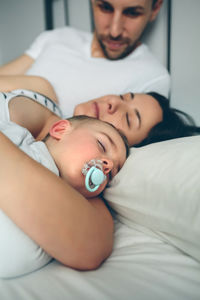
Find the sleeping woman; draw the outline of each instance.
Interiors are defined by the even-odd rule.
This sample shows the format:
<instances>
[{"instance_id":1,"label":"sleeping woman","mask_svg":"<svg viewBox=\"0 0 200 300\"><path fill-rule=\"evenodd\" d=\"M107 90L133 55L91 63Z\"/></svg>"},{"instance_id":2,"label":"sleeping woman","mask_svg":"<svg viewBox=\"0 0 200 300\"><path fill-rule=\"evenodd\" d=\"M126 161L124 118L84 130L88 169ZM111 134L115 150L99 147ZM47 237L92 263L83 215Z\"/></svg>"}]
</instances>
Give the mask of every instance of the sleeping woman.
<instances>
[{"instance_id":1,"label":"sleeping woman","mask_svg":"<svg viewBox=\"0 0 200 300\"><path fill-rule=\"evenodd\" d=\"M60 178L34 161L21 151L0 132L0 163L1 167L0 178L1 189L0 202L0 209L20 228L51 256L69 267L84 270L95 269L108 257L112 250L113 242L113 219L102 197L88 200ZM130 145L145 145L150 143L168 139L191 135L195 127L187 118L183 121L176 110L170 108L167 99L155 93L145 94L129 94L117 96L113 95L103 97L78 105L75 109L75 114L87 114L111 123L121 130L126 136ZM10 105L13 116L22 126L26 115L26 110L32 112L30 120L30 130L35 138L41 139L45 136L54 119L54 112L45 107L47 102L53 102L46 98L44 105L32 100L24 100L21 90L15 93ZM31 86L20 82L21 87L31 89L51 97L47 82L42 79L37 78L37 90L34 86L34 77L26 77L27 81L31 80ZM13 90L11 86L3 91ZM13 86L14 90L20 86ZM38 80L42 82L38 86ZM12 188L9 187L12 182Z\"/></svg>"},{"instance_id":2,"label":"sleeping woman","mask_svg":"<svg viewBox=\"0 0 200 300\"><path fill-rule=\"evenodd\" d=\"M74 109L74 115L85 115L97 118L110 123L122 131L127 138L130 146L140 146L173 138L191 135L196 129L195 124L191 117L185 113L176 109L170 108L168 99L161 95L156 93L136 94L132 92L122 95L108 95L85 102L76 105ZM50 98L44 105L51 109L52 105L52 100L57 103L59 102L53 88L47 80L41 77L22 75L20 76L0 76L0 91L4 92L8 92L19 88L33 91L45 95L47 99ZM15 110L17 109L17 114L18 122L22 122L25 117L26 109L30 110L37 108L37 112L32 113L32 123L28 117L33 129L29 123L29 129L34 136L40 134L40 137L48 132L50 115L54 113L43 109L35 103L37 101L23 101L23 94L18 90L19 95L11 102ZM54 105L56 109L60 111L60 116L62 113L58 106ZM67 112L63 112L63 116L67 116ZM22 101L16 101L17 97Z\"/></svg>"}]
</instances>

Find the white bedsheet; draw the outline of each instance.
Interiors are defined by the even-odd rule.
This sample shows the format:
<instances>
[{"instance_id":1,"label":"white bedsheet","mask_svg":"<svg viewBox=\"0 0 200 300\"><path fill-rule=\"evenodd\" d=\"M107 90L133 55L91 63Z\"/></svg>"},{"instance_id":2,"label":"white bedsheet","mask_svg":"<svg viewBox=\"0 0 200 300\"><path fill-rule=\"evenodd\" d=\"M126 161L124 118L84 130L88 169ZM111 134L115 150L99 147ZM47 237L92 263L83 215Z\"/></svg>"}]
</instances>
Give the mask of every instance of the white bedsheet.
<instances>
[{"instance_id":1,"label":"white bedsheet","mask_svg":"<svg viewBox=\"0 0 200 300\"><path fill-rule=\"evenodd\" d=\"M115 243L113 253L107 260L98 270L86 272L77 271L63 266L55 260L44 268L25 276L7 280L0 280L0 300L63 300L67 299L94 300L105 300L109 299L120 300L127 300L131 299L138 300L175 300L200 300L200 264L190 257L182 253L177 249L172 246L139 231L116 222L115 233Z\"/></svg>"}]
</instances>

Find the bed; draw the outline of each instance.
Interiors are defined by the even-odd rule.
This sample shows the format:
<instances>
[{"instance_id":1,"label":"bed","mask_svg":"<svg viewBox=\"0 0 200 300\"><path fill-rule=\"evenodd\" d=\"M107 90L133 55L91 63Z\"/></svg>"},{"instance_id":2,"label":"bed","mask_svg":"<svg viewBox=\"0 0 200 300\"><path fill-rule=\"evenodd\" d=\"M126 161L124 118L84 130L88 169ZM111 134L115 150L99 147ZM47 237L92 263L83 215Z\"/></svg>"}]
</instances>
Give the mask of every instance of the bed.
<instances>
[{"instance_id":1,"label":"bed","mask_svg":"<svg viewBox=\"0 0 200 300\"><path fill-rule=\"evenodd\" d=\"M146 146L139 149L133 148L125 165L109 186L104 195L112 209L115 222L115 239L113 253L98 270L84 272L65 267L55 260L44 267L27 275L11 279L0 279L0 300L63 300L67 299L96 300L109 299L122 300L154 300L161 299L200 300L200 164L200 136L195 136L167 141Z\"/></svg>"},{"instance_id":2,"label":"bed","mask_svg":"<svg viewBox=\"0 0 200 300\"><path fill-rule=\"evenodd\" d=\"M109 186L104 195L112 210L115 221L114 246L112 254L97 270L84 272L71 269L54 260L42 268L27 275L10 279L0 279L0 300L64 300L68 299L83 300L170 300L200 300L200 294L200 154L200 137L196 136L158 143L137 149L133 148L127 161L122 169ZM151 40L146 41L153 49L162 62L166 60L165 41L166 29L166 21L167 1L165 1L156 30L161 31L159 36L160 44L158 48L156 32Z\"/></svg>"}]
</instances>

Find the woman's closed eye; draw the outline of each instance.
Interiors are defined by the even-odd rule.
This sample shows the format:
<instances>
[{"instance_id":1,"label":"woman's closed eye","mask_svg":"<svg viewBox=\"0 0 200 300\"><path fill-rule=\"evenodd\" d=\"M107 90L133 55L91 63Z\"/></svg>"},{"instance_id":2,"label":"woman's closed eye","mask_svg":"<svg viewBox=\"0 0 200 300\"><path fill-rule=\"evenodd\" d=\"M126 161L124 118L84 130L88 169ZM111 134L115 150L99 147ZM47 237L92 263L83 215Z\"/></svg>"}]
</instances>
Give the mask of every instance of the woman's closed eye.
<instances>
[{"instance_id":1,"label":"woman's closed eye","mask_svg":"<svg viewBox=\"0 0 200 300\"><path fill-rule=\"evenodd\" d=\"M136 109L135 108L135 112L138 122L138 127L137 125L138 129L141 127L141 116L138 110Z\"/></svg>"},{"instance_id":2,"label":"woman's closed eye","mask_svg":"<svg viewBox=\"0 0 200 300\"><path fill-rule=\"evenodd\" d=\"M131 126L130 117L127 111L126 114L126 122L129 129ZM119 96L122 101L126 101L125 100L123 95L119 95Z\"/></svg>"},{"instance_id":3,"label":"woman's closed eye","mask_svg":"<svg viewBox=\"0 0 200 300\"><path fill-rule=\"evenodd\" d=\"M129 114L127 112L126 115L126 121L129 128L131 127L130 122Z\"/></svg>"}]
</instances>

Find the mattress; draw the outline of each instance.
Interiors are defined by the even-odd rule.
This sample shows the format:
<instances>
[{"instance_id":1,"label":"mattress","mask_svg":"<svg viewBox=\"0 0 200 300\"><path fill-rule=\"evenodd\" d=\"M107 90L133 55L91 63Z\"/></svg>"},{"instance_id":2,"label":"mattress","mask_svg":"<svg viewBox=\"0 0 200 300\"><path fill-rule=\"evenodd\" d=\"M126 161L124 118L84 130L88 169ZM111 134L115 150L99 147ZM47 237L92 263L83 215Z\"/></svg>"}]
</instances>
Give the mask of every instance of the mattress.
<instances>
[{"instance_id":1,"label":"mattress","mask_svg":"<svg viewBox=\"0 0 200 300\"><path fill-rule=\"evenodd\" d=\"M108 299L123 300L129 299L140 300L172 299L189 300L200 300L200 264L195 260L182 252L173 246L157 238L142 232L136 228L130 228L116 220L115 223L115 242L113 251L110 257L103 263L101 267L93 271L79 271L66 267L55 261L50 263L41 269L28 275L6 280L0 279L0 300L56 300L74 299L89 300L104 300Z\"/></svg>"}]
</instances>

